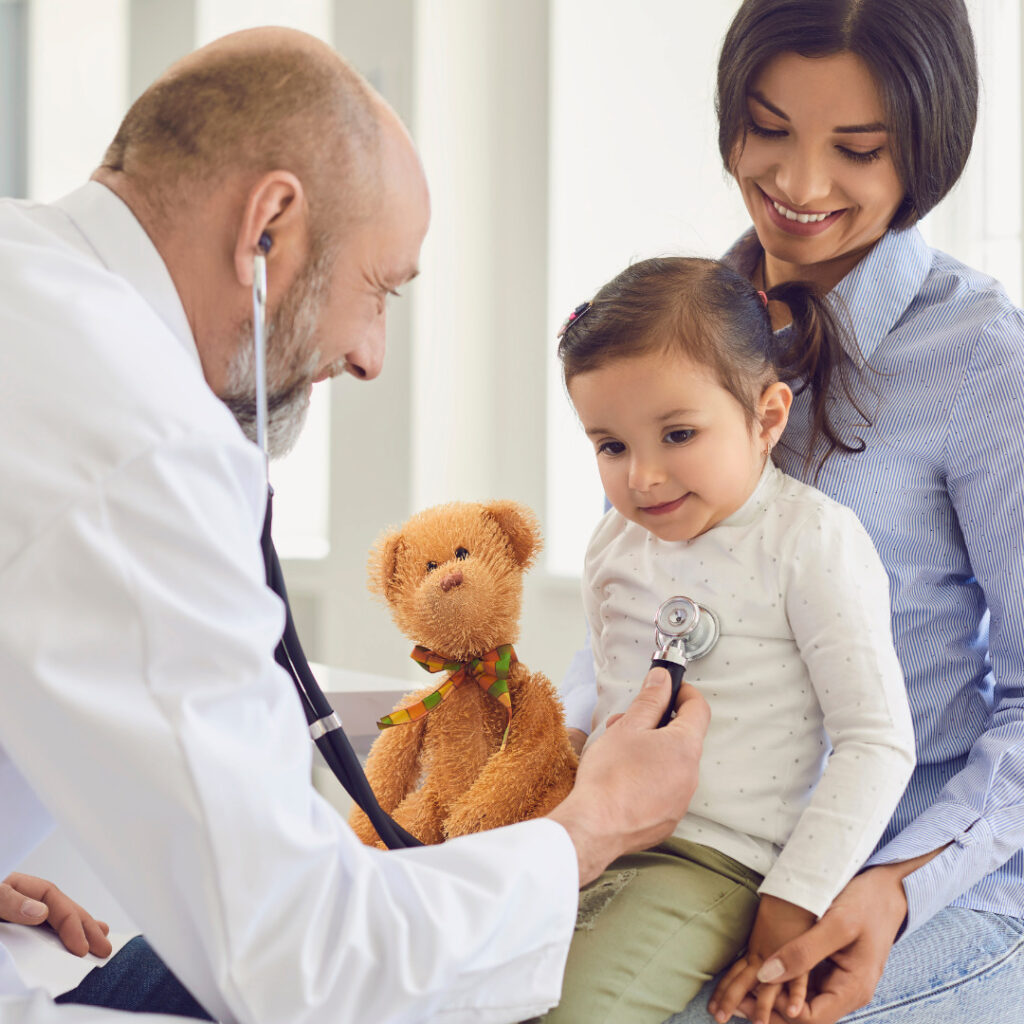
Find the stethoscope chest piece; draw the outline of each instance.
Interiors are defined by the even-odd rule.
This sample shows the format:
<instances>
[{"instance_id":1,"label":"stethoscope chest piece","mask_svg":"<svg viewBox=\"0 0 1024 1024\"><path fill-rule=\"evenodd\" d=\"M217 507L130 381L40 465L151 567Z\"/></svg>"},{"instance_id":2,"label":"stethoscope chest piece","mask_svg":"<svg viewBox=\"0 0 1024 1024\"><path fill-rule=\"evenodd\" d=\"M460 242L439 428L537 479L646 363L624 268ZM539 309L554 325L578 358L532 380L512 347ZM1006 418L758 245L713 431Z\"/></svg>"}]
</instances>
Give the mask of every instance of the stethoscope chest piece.
<instances>
[{"instance_id":1,"label":"stethoscope chest piece","mask_svg":"<svg viewBox=\"0 0 1024 1024\"><path fill-rule=\"evenodd\" d=\"M708 654L715 645L720 635L720 623L714 612L685 596L675 596L662 603L655 618L657 646L661 652L673 648L681 652L687 662L701 658Z\"/></svg>"},{"instance_id":2,"label":"stethoscope chest piece","mask_svg":"<svg viewBox=\"0 0 1024 1024\"><path fill-rule=\"evenodd\" d=\"M676 701L688 662L706 656L715 645L720 635L719 619L711 610L684 596L674 596L662 603L655 618L657 648L651 662L652 667L664 667L669 673L672 685L670 702L658 726L665 726L673 716Z\"/></svg>"}]
</instances>

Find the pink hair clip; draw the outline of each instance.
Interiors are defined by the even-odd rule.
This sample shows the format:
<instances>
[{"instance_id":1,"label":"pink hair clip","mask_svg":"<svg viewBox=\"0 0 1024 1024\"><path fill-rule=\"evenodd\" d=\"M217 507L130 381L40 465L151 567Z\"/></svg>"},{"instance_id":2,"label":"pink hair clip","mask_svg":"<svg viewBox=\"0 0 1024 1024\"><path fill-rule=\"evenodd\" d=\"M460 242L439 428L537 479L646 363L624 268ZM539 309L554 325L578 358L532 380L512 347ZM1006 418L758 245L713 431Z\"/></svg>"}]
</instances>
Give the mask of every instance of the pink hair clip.
<instances>
[{"instance_id":1,"label":"pink hair clip","mask_svg":"<svg viewBox=\"0 0 1024 1024\"><path fill-rule=\"evenodd\" d=\"M591 307L591 302L587 301L580 304L574 309L563 323L557 333L556 337L560 339L565 334L569 327L585 314Z\"/></svg>"}]
</instances>

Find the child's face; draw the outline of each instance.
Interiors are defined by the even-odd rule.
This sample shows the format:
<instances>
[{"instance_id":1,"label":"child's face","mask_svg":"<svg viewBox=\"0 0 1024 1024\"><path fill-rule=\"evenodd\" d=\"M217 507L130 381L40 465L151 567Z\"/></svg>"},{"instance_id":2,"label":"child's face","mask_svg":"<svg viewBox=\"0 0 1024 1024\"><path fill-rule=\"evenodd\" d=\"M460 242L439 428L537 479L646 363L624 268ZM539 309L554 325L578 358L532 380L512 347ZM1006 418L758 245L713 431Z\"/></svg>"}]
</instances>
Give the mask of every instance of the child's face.
<instances>
[{"instance_id":1,"label":"child's face","mask_svg":"<svg viewBox=\"0 0 1024 1024\"><path fill-rule=\"evenodd\" d=\"M658 353L620 359L601 368L574 376L569 386L570 396L595 451L605 493L616 510L663 540L684 541L701 535L740 508L755 488L765 462L766 444L778 435L760 424L749 425L742 405L716 381L707 369L678 355Z\"/></svg>"}]
</instances>

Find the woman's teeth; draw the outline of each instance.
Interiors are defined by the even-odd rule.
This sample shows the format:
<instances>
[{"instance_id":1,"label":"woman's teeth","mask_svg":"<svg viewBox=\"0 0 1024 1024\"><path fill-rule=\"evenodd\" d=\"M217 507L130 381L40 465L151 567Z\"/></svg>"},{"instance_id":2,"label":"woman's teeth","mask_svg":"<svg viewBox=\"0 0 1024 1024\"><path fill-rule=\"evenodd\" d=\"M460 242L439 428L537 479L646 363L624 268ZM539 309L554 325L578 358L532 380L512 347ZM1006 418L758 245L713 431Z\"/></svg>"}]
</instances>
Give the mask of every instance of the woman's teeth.
<instances>
[{"instance_id":1,"label":"woman's teeth","mask_svg":"<svg viewBox=\"0 0 1024 1024\"><path fill-rule=\"evenodd\" d=\"M783 206L774 200L772 200L772 204L779 214L790 220L802 223L813 223L822 221L832 214L828 213L812 214L799 214Z\"/></svg>"}]
</instances>

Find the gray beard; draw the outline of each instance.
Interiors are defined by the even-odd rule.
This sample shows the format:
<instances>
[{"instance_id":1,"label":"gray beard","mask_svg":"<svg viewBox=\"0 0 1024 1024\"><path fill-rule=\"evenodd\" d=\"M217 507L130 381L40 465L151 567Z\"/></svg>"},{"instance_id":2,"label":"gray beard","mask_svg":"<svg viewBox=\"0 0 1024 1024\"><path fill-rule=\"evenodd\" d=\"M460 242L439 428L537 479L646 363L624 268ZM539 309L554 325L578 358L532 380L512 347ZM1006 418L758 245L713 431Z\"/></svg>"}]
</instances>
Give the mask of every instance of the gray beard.
<instances>
[{"instance_id":1,"label":"gray beard","mask_svg":"<svg viewBox=\"0 0 1024 1024\"><path fill-rule=\"evenodd\" d=\"M294 447L306 420L312 384L322 358L318 343L317 332L329 282L332 261L323 251L310 259L267 324L266 334L267 424L267 447L270 458L283 457ZM250 318L239 327L236 351L228 370L228 381L222 399L232 413L246 437L255 443L257 439L256 379L252 319Z\"/></svg>"}]
</instances>

